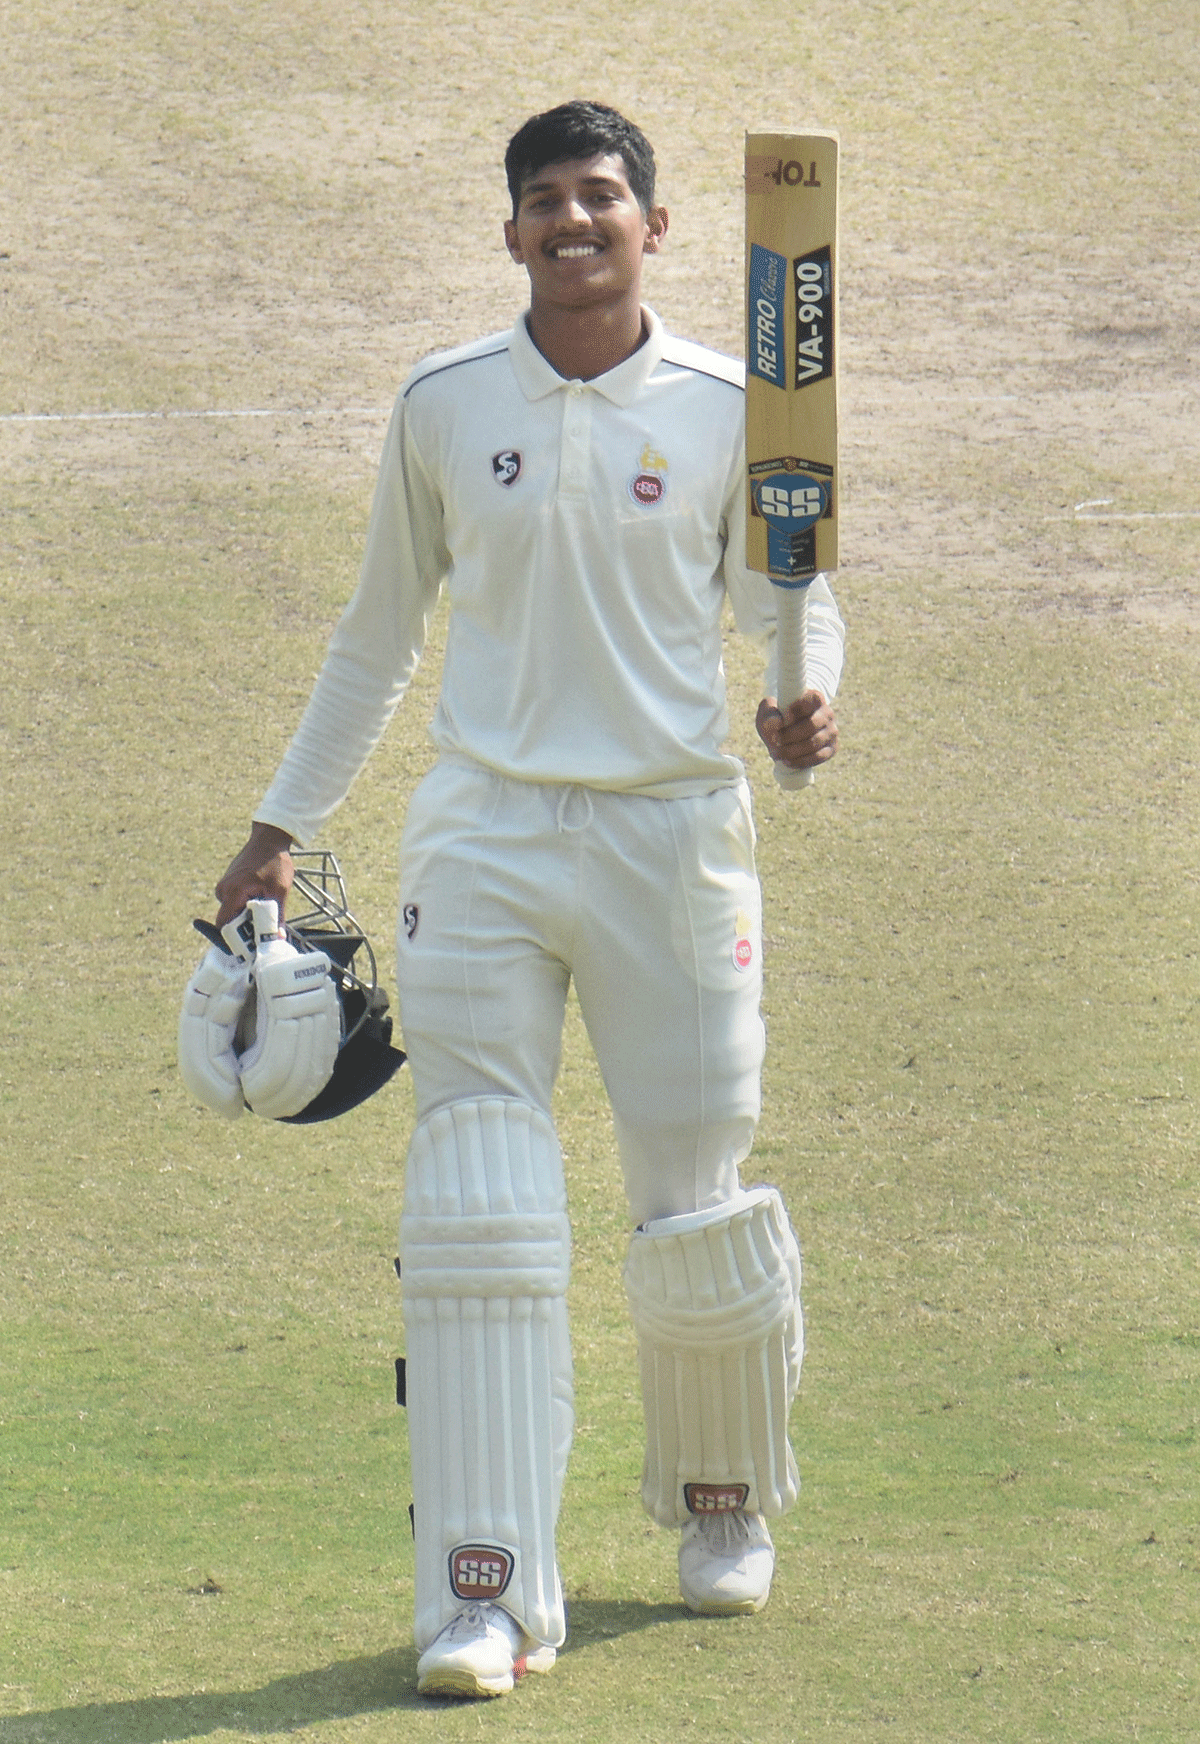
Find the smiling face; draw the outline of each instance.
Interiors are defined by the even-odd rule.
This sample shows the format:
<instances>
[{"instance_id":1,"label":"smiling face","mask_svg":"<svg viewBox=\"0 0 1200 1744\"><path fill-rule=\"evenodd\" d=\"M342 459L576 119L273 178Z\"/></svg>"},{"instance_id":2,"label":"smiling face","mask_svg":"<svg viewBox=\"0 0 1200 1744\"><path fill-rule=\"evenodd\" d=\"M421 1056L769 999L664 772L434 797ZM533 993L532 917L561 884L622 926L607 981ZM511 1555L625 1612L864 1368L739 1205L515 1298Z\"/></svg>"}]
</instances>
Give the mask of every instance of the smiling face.
<instances>
[{"instance_id":1,"label":"smiling face","mask_svg":"<svg viewBox=\"0 0 1200 1744\"><path fill-rule=\"evenodd\" d=\"M522 185L516 218L505 223L505 240L512 258L528 270L535 312L539 307L582 310L639 298L643 255L655 253L667 228L667 213L661 206L644 213L631 189L623 159L618 154L599 155L547 165L531 174Z\"/></svg>"}]
</instances>

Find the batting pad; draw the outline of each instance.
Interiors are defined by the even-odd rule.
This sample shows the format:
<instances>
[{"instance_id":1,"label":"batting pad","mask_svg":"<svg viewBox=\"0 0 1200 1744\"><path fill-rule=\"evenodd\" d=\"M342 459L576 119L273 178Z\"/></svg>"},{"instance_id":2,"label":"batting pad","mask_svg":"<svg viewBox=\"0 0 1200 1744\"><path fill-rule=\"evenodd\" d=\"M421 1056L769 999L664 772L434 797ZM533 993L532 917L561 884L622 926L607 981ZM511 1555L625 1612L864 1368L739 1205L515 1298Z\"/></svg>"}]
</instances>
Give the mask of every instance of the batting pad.
<instances>
[{"instance_id":1,"label":"batting pad","mask_svg":"<svg viewBox=\"0 0 1200 1744\"><path fill-rule=\"evenodd\" d=\"M573 1426L573 1386L566 1304L570 1243L561 1155L552 1124L543 1112L520 1101L493 1098L458 1102L436 1111L417 1126L410 1145L400 1251L407 1345L407 1400L415 1510L415 1640L425 1649L466 1601L487 1598L502 1605L537 1639L558 1647L565 1637L565 1615L555 1556L555 1531Z\"/></svg>"},{"instance_id":2,"label":"batting pad","mask_svg":"<svg viewBox=\"0 0 1200 1744\"><path fill-rule=\"evenodd\" d=\"M214 947L208 950L186 987L178 1032L178 1062L184 1086L205 1106L229 1118L239 1117L245 1105L234 1041L238 1025L250 994L249 971L246 964Z\"/></svg>"},{"instance_id":3,"label":"batting pad","mask_svg":"<svg viewBox=\"0 0 1200 1744\"><path fill-rule=\"evenodd\" d=\"M684 1525L692 1513L739 1508L773 1517L785 1511L798 1497L799 1480L787 1433L788 1413L797 1389L803 1353L800 1253L778 1191L761 1186L720 1207L648 1222L633 1234L624 1275L638 1338L647 1442L642 1488L643 1505L656 1522L669 1528Z\"/></svg>"}]
</instances>

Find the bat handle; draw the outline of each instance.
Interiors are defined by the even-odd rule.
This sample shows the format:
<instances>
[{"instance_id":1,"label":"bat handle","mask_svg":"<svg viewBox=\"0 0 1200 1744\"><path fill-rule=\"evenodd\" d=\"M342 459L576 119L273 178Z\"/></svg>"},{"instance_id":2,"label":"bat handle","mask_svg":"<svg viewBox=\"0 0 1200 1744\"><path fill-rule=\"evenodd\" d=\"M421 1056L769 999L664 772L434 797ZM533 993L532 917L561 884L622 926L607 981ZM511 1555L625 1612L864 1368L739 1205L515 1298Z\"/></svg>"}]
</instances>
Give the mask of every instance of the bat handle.
<instances>
[{"instance_id":1,"label":"bat handle","mask_svg":"<svg viewBox=\"0 0 1200 1744\"><path fill-rule=\"evenodd\" d=\"M806 690L806 648L809 586L780 588L777 592L778 704L784 710ZM816 777L813 769L793 769L777 762L774 767L775 780L782 790L791 791L811 785Z\"/></svg>"}]
</instances>

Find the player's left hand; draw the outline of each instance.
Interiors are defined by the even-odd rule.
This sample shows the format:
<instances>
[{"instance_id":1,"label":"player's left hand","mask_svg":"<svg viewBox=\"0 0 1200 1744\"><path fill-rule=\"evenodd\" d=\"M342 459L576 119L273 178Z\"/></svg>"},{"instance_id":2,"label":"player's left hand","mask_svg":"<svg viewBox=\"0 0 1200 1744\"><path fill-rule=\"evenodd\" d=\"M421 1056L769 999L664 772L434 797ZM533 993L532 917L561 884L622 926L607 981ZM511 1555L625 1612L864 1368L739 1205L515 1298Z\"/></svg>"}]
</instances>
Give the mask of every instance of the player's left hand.
<instances>
[{"instance_id":1,"label":"player's left hand","mask_svg":"<svg viewBox=\"0 0 1200 1744\"><path fill-rule=\"evenodd\" d=\"M794 769L812 768L829 761L835 755L838 745L838 729L833 709L821 692L810 688L785 711L781 710L775 698L764 698L757 709L756 728L772 759Z\"/></svg>"}]
</instances>

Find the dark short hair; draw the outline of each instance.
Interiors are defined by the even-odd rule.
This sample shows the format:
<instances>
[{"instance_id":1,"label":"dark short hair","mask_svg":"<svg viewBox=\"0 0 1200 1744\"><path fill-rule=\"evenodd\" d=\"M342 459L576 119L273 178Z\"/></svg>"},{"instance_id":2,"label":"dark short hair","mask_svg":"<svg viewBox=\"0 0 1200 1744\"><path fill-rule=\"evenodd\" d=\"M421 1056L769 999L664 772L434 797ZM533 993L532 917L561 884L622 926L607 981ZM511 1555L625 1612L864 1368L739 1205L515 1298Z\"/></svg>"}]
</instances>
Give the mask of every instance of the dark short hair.
<instances>
[{"instance_id":1,"label":"dark short hair","mask_svg":"<svg viewBox=\"0 0 1200 1744\"><path fill-rule=\"evenodd\" d=\"M602 154L620 155L625 165L629 185L643 212L648 213L653 202L656 169L653 149L643 133L616 110L597 102L574 100L530 118L511 138L505 154L505 169L515 220L524 183L545 166Z\"/></svg>"}]
</instances>

